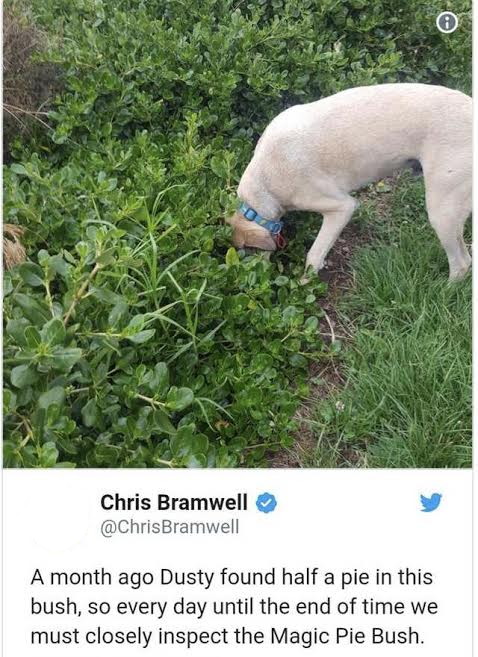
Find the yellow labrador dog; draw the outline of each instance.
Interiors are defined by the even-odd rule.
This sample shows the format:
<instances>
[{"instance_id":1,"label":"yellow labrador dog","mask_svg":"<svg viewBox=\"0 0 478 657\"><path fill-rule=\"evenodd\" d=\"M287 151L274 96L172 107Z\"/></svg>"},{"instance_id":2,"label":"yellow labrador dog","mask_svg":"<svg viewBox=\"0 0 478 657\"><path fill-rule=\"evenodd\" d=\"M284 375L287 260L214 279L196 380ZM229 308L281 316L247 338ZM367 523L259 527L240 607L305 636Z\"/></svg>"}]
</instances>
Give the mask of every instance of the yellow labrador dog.
<instances>
[{"instance_id":1,"label":"yellow labrador dog","mask_svg":"<svg viewBox=\"0 0 478 657\"><path fill-rule=\"evenodd\" d=\"M239 209L228 221L234 227L233 242L239 248L249 246L269 250L276 250L276 237L282 226L280 219L285 212L292 210L314 211L323 214L323 224L306 258L306 266L317 272L323 267L326 256L352 215L357 204L350 192L419 160L425 179L427 208L429 219L448 257L450 280L460 280L469 269L471 259L463 239L464 224L471 211L472 171L472 99L460 92L438 86L402 83L353 88L312 103L294 106L279 114L266 128L240 181L238 195L242 203Z\"/></svg>"}]
</instances>

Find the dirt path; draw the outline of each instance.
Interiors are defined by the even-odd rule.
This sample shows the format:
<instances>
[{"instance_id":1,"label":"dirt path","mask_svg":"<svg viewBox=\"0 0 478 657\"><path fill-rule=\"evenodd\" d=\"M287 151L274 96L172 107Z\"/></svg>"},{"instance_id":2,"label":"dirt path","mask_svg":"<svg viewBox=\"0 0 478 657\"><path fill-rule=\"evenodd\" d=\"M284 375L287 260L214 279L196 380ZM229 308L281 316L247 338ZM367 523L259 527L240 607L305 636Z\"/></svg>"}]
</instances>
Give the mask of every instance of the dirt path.
<instances>
[{"instance_id":1,"label":"dirt path","mask_svg":"<svg viewBox=\"0 0 478 657\"><path fill-rule=\"evenodd\" d=\"M328 346L335 340L345 341L351 337L346 328L340 324L336 308L338 298L353 286L353 275L350 264L352 256L358 247L367 241L364 230L357 224L351 224L344 231L336 243L326 262L326 266L319 276L328 284L327 296L319 301L324 314L319 320L319 331L322 339ZM300 406L294 417L300 422L295 437L295 446L291 449L283 450L272 455L269 462L271 468L295 468L300 467L298 455L301 451L310 452L316 441L310 427L309 421L319 401L327 397L334 388L343 385L344 379L341 370L340 356L314 363L309 368L309 380L314 382L310 384L310 395L308 400Z\"/></svg>"},{"instance_id":2,"label":"dirt path","mask_svg":"<svg viewBox=\"0 0 478 657\"><path fill-rule=\"evenodd\" d=\"M320 277L329 285L326 297L320 300L320 306L324 313L319 322L320 337L328 346L337 340L344 344L353 338L350 328L341 324L337 310L338 299L354 286L354 276L351 266L352 258L359 248L372 240L373 236L372 227L356 220L346 227L336 242L327 259L325 267L320 273ZM345 381L340 355L329 359L314 363L309 368L310 393L309 397L298 409L295 416L299 423L299 427L295 435L295 447L272 454L269 460L269 468L296 468L301 466L300 453L311 454L318 440L310 426L310 421L319 402L327 397L336 389L344 385ZM372 202L376 213L385 217L389 210L392 186L395 178L390 178L360 192L357 197L361 203ZM343 460L350 464L356 462L359 456L349 449ZM386 192L377 192L380 185L385 186Z\"/></svg>"}]
</instances>

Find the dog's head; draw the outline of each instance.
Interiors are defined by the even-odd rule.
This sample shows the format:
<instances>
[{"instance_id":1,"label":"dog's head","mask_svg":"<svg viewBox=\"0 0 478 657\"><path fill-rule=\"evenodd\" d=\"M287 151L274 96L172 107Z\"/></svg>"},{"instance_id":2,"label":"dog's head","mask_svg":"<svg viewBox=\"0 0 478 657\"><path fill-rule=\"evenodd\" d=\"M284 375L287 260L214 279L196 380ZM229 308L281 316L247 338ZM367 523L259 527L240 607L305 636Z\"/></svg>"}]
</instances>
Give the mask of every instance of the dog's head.
<instances>
[{"instance_id":1,"label":"dog's head","mask_svg":"<svg viewBox=\"0 0 478 657\"><path fill-rule=\"evenodd\" d=\"M225 220L233 227L233 243L235 247L240 248L248 247L261 249L267 251L275 251L277 247L275 240L269 231L256 223L246 220L240 212L235 212L231 217Z\"/></svg>"}]
</instances>

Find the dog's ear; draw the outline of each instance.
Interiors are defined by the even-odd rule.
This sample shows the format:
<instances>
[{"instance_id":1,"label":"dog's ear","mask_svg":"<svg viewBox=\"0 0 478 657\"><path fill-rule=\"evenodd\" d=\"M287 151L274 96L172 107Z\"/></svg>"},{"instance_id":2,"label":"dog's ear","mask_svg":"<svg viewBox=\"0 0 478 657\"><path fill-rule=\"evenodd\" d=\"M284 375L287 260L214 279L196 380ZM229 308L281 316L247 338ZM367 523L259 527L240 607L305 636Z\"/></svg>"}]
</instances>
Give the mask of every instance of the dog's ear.
<instances>
[{"instance_id":1,"label":"dog's ear","mask_svg":"<svg viewBox=\"0 0 478 657\"><path fill-rule=\"evenodd\" d=\"M240 213L236 213L225 221L234 228L232 239L233 243L236 248L244 248L246 247L257 248L268 251L276 251L276 245L275 241L269 232L265 229L249 222Z\"/></svg>"}]
</instances>

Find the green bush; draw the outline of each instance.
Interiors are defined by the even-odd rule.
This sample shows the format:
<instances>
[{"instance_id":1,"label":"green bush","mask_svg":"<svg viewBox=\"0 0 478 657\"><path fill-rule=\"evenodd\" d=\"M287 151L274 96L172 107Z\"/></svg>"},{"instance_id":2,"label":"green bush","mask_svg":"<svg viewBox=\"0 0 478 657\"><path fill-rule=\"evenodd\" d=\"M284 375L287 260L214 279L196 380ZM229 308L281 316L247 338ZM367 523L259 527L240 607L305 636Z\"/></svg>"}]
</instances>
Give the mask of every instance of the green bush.
<instances>
[{"instance_id":1,"label":"green bush","mask_svg":"<svg viewBox=\"0 0 478 657\"><path fill-rule=\"evenodd\" d=\"M26 240L31 260L5 276L5 418L6 428L5 463L9 466L228 466L261 464L267 450L290 444L295 426L292 418L302 395L306 395L307 364L326 354L318 333L319 299L326 287L318 281L298 286L305 251L318 224L317 218L301 215L295 223L293 246L269 260L230 249L230 230L222 221L235 205L235 188L262 128L283 108L357 85L406 80L438 82L470 91L470 4L454 3L462 25L454 35L440 35L434 24L442 3L350 0L317 0L235 3L228 0L118 0L113 4L99 0L35 0L32 11L44 29L57 35L58 48L47 59L63 70L64 90L49 115L50 132L15 145L15 162L5 169L5 218L27 228Z\"/></svg>"}]
</instances>

